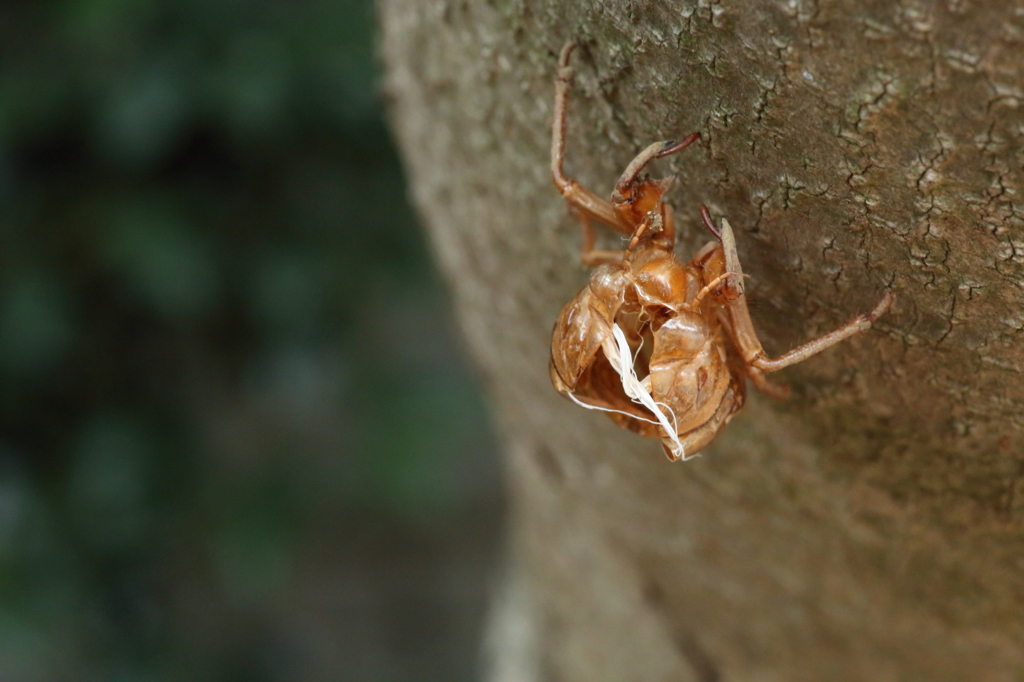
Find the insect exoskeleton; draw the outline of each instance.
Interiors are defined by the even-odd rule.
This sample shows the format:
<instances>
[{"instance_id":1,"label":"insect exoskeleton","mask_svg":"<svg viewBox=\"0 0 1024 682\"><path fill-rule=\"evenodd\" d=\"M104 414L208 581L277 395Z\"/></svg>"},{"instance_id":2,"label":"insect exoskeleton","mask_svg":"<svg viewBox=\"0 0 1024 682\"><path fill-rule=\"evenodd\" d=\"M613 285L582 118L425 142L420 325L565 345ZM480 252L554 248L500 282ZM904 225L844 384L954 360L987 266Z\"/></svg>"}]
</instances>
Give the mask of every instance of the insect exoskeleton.
<instances>
[{"instance_id":1,"label":"insect exoskeleton","mask_svg":"<svg viewBox=\"0 0 1024 682\"><path fill-rule=\"evenodd\" d=\"M705 245L685 267L674 256L675 229L672 208L661 200L673 179L653 180L640 175L649 162L686 148L700 137L695 132L680 141L656 142L641 152L626 168L607 202L563 174L567 97L573 74L568 62L575 45L569 42L561 51L556 86L551 169L553 181L579 218L584 234L581 262L594 268L589 283L561 310L552 337L550 372L555 389L581 406L605 412L614 422L643 436L660 439L667 456L674 461L690 458L710 443L744 404L746 378L767 394L784 398L788 389L768 381L764 374L803 360L869 327L894 301L887 291L871 313L858 317L845 326L774 359L766 357L749 315L735 237L727 220L715 226L706 207L701 206L702 221L716 239ZM630 238L623 252L594 249L594 219Z\"/></svg>"},{"instance_id":2,"label":"insect exoskeleton","mask_svg":"<svg viewBox=\"0 0 1024 682\"><path fill-rule=\"evenodd\" d=\"M704 254L703 262L680 267L665 244L647 240L624 260L600 265L592 273L590 283L565 306L556 323L552 340L551 371L554 387L584 407L606 411L617 424L648 437L661 438L671 460L690 457L705 446L743 404L745 394L743 376L730 367L726 344L713 302L725 293L707 294L706 284L722 280L713 268L714 260Z\"/></svg>"}]
</instances>

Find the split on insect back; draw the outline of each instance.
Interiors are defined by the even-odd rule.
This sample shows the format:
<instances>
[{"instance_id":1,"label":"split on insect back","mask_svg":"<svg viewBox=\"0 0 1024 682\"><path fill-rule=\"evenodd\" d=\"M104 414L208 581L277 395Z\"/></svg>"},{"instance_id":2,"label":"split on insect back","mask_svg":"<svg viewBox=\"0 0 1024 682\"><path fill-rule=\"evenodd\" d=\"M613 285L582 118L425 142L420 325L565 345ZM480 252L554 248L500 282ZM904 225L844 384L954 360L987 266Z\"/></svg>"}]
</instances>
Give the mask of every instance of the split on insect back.
<instances>
[{"instance_id":1,"label":"split on insect back","mask_svg":"<svg viewBox=\"0 0 1024 682\"><path fill-rule=\"evenodd\" d=\"M570 42L561 50L557 72L551 160L552 179L581 222L584 236L581 261L593 269L589 283L564 307L556 322L552 339L550 373L555 389L585 408L603 411L616 423L643 436L660 439L670 461L689 459L705 448L745 404L747 378L764 393L785 398L789 388L769 381L765 375L810 357L867 328L890 307L894 297L887 291L874 309L842 327L774 359L767 357L750 319L734 232L725 218L716 227L706 207L699 207L705 226L715 236L684 266L674 256L675 229L672 208L661 200L673 179L652 180L642 173L648 162L683 150L699 138L697 132L677 141L656 142L645 149L628 165L607 202L563 173L567 101L574 74L569 62L576 43ZM592 221L602 222L630 239L624 251L595 250Z\"/></svg>"}]
</instances>

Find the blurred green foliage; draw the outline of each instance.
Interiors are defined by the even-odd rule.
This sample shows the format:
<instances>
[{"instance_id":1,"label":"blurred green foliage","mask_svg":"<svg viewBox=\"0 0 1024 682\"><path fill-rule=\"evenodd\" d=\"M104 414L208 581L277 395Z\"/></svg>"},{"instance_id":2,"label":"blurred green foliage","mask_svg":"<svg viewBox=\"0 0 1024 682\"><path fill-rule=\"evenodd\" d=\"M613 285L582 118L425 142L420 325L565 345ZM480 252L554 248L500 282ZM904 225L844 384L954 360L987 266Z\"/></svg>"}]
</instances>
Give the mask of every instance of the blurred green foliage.
<instances>
[{"instance_id":1,"label":"blurred green foliage","mask_svg":"<svg viewBox=\"0 0 1024 682\"><path fill-rule=\"evenodd\" d=\"M465 679L471 672L465 636L438 640L445 627L466 628L467 596L429 595L449 569L441 553L467 570L483 565L494 531L497 516L489 512L462 523L459 509L493 509L498 488L489 434L473 379L463 366L442 296L406 200L402 173L383 124L372 57L372 9L366 0L65 0L17 0L0 8L0 680L97 680L121 682L176 680ZM395 622L418 633L396 644Z\"/></svg>"}]
</instances>

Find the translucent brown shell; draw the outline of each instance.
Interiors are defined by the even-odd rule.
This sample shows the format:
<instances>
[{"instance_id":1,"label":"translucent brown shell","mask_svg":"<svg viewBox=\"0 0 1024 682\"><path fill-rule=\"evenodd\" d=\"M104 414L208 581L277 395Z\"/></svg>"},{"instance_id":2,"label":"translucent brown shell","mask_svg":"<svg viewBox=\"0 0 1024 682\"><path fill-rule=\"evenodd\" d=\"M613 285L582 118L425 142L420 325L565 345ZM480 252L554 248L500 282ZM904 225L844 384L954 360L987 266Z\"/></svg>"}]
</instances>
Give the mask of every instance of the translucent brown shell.
<instances>
[{"instance_id":1,"label":"translucent brown shell","mask_svg":"<svg viewBox=\"0 0 1024 682\"><path fill-rule=\"evenodd\" d=\"M556 322L552 339L550 373L555 389L584 407L603 411L616 423L645 437L660 439L671 461L690 458L708 445L744 405L748 377L762 392L785 398L789 389L769 381L764 375L803 360L865 330L890 307L894 297L887 291L875 309L842 327L774 359L766 357L749 315L734 233L726 219L716 226L706 208L701 206L702 219L714 237L684 266L674 258L675 229L672 208L661 200L673 179L652 180L640 174L650 161L682 150L700 138L696 132L678 141L657 142L644 149L626 168L607 202L563 174L568 93L574 74L568 62L576 44L569 42L560 53L556 85L551 167L552 179L581 222L584 234L581 262L594 268L589 283L564 307ZM624 251L595 250L593 221L601 222L631 239Z\"/></svg>"}]
</instances>

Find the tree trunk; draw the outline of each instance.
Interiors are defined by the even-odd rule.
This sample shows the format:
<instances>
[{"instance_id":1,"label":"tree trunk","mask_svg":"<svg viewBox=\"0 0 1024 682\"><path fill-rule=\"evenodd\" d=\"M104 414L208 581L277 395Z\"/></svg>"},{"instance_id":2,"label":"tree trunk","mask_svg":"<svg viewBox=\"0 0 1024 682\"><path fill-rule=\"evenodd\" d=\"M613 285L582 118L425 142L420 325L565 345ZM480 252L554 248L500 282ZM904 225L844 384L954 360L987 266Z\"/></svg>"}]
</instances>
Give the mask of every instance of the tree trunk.
<instances>
[{"instance_id":1,"label":"tree trunk","mask_svg":"<svg viewBox=\"0 0 1024 682\"><path fill-rule=\"evenodd\" d=\"M508 452L515 568L492 634L499 650L492 677L523 680L1024 680L1024 343L1024 199L1024 4L950 2L781 1L732 5L653 1L456 1L380 0L387 95L415 197L452 290L471 350L487 379ZM754 318L769 352L779 353L871 309L887 286L898 299L874 329L781 374L795 392L785 403L756 395L699 459L670 465L656 442L642 439L556 395L548 378L550 332L561 307L588 281L578 259L580 232L550 180L548 162L556 52L569 37L580 41L569 108L567 173L604 196L628 161L648 143L700 131L701 141L654 171L680 175L667 200L676 207L680 256L684 261L707 240L696 211L703 202L735 228Z\"/></svg>"}]
</instances>

